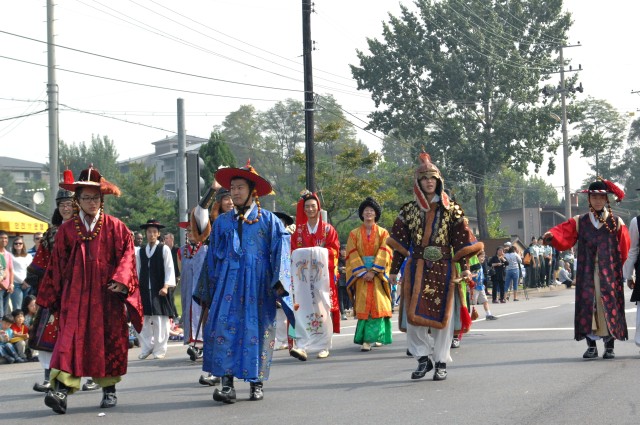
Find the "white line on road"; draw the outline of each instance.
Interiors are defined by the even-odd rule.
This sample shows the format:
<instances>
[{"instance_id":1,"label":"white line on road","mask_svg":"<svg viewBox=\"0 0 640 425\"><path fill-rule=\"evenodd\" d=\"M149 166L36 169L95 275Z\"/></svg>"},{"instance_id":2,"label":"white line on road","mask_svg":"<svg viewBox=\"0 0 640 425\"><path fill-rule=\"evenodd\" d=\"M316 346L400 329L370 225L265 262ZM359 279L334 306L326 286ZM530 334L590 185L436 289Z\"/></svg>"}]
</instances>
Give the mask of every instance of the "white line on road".
<instances>
[{"instance_id":1,"label":"white line on road","mask_svg":"<svg viewBox=\"0 0 640 425\"><path fill-rule=\"evenodd\" d=\"M555 306L551 306L540 308L540 310L550 309L560 307L560 305L553 305Z\"/></svg>"}]
</instances>

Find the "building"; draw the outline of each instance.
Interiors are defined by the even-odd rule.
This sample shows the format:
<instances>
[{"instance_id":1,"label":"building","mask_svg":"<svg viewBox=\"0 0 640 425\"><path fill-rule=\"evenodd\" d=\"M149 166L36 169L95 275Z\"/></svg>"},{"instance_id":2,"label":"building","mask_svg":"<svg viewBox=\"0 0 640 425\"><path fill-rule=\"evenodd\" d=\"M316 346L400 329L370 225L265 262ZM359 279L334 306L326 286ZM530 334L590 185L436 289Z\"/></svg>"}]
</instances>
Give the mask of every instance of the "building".
<instances>
[{"instance_id":1,"label":"building","mask_svg":"<svg viewBox=\"0 0 640 425\"><path fill-rule=\"evenodd\" d=\"M154 145L154 152L150 154L137 157L118 162L118 166L121 173L125 174L129 172L130 164L135 163L141 163L147 166L151 166L155 167L156 171L154 178L155 182L164 180L164 195L170 198L177 196L178 179L177 175L178 143L177 135L151 143ZM208 139L187 135L186 138L186 151L198 151L203 144L208 142Z\"/></svg>"},{"instance_id":2,"label":"building","mask_svg":"<svg viewBox=\"0 0 640 425\"><path fill-rule=\"evenodd\" d=\"M14 158L0 156L0 170L9 172L20 191L27 189L29 183L34 182L43 181L48 182L49 176L49 172L44 170L45 164Z\"/></svg>"}]
</instances>

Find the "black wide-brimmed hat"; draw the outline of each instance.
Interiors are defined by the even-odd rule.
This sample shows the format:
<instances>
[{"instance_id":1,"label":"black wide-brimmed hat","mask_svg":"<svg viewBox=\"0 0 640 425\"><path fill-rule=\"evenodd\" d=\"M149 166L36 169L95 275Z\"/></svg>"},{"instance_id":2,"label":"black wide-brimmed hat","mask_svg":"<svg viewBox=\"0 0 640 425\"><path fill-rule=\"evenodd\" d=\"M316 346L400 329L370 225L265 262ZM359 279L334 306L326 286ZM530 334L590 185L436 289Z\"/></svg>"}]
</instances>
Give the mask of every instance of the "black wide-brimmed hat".
<instances>
[{"instance_id":1,"label":"black wide-brimmed hat","mask_svg":"<svg viewBox=\"0 0 640 425\"><path fill-rule=\"evenodd\" d=\"M147 221L147 223L140 225L140 229L144 229L145 230L149 227L154 227L158 229L159 230L164 228L167 227L163 225L156 219L151 219Z\"/></svg>"},{"instance_id":2,"label":"black wide-brimmed hat","mask_svg":"<svg viewBox=\"0 0 640 425\"><path fill-rule=\"evenodd\" d=\"M381 206L371 197L367 197L360 205L358 210L359 218L364 222L363 212L366 207L371 207L375 212L375 222L378 222L380 218L382 210Z\"/></svg>"},{"instance_id":3,"label":"black wide-brimmed hat","mask_svg":"<svg viewBox=\"0 0 640 425\"><path fill-rule=\"evenodd\" d=\"M294 223L294 219L289 214L282 212L275 212L272 214L275 214L278 218L282 220L285 226L289 226L293 224Z\"/></svg>"}]
</instances>

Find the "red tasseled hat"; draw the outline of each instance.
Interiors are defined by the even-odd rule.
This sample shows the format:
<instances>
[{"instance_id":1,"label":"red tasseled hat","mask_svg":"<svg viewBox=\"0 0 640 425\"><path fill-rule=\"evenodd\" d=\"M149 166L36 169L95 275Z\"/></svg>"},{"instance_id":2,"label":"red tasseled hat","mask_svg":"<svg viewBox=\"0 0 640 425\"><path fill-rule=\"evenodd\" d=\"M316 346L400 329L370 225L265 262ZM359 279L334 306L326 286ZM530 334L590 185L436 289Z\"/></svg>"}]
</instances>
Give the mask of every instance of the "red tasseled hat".
<instances>
[{"instance_id":1,"label":"red tasseled hat","mask_svg":"<svg viewBox=\"0 0 640 425\"><path fill-rule=\"evenodd\" d=\"M64 178L64 182L59 184L60 187L66 190L76 192L78 188L85 187L98 187L103 195L111 195L120 196L122 191L114 184L108 181L99 172L91 163L88 168L81 171L80 176L77 181L73 181L73 173L69 170L65 170L63 174Z\"/></svg>"}]
</instances>

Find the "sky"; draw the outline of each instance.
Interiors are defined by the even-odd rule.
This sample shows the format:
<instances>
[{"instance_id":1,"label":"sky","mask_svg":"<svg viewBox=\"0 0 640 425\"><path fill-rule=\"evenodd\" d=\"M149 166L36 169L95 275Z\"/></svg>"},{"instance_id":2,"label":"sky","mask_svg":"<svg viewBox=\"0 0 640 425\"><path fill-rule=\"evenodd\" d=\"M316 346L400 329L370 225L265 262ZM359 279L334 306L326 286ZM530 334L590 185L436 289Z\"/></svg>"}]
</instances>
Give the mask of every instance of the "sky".
<instances>
[{"instance_id":1,"label":"sky","mask_svg":"<svg viewBox=\"0 0 640 425\"><path fill-rule=\"evenodd\" d=\"M263 112L288 97L303 101L302 32L302 9L300 0L197 0L172 1L164 0L65 0L55 6L56 73L61 109L59 116L59 135L67 143L90 142L92 135L105 135L114 141L121 160L151 153L153 142L176 134L176 98L184 98L187 134L207 138L215 125L220 125L226 115L245 104L251 104ZM44 163L48 161L48 121L46 113L36 114L46 107L47 58L46 41L46 0L2 0L0 8L0 155ZM579 98L593 97L606 100L624 115L640 109L640 96L631 94L631 90L640 90L639 66L640 56L632 53L638 46L638 33L632 30L640 13L640 3L635 0L567 0L564 7L573 14L574 23L569 33L569 43L582 46L564 50L575 69L580 64L583 70L578 76L585 89ZM366 38L379 38L388 13L399 14L398 0L314 0L311 28L316 49L313 53L314 91L321 94L331 93L349 114L349 119L360 128L366 126L367 114L375 108L367 92L357 91L348 64L357 64L356 49L367 51ZM573 154L569 167L572 192L578 189L588 170L585 161ZM556 158L557 172L547 177L545 168L539 174L562 192L563 183L562 150ZM381 136L358 130L358 137L375 150L379 150ZM160 68L207 77L201 78L151 68ZM37 113L16 120L6 118Z\"/></svg>"}]
</instances>

